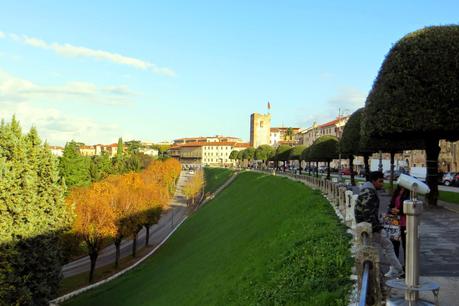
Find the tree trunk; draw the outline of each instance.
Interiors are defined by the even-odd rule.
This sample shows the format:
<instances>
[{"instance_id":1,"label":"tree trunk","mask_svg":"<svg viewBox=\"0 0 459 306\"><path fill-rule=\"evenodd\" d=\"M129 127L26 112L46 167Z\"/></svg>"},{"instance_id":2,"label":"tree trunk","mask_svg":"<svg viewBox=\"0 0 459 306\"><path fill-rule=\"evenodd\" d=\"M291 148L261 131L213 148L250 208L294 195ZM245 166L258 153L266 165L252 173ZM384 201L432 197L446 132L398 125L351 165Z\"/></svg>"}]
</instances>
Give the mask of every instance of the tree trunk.
<instances>
[{"instance_id":1,"label":"tree trunk","mask_svg":"<svg viewBox=\"0 0 459 306\"><path fill-rule=\"evenodd\" d=\"M145 247L147 247L149 243L150 229L150 225L145 225L146 232Z\"/></svg>"},{"instance_id":2,"label":"tree trunk","mask_svg":"<svg viewBox=\"0 0 459 306\"><path fill-rule=\"evenodd\" d=\"M89 279L89 283L91 283L93 282L95 269L96 262L98 255L98 251L94 249L92 249L89 254L90 260L90 270Z\"/></svg>"},{"instance_id":3,"label":"tree trunk","mask_svg":"<svg viewBox=\"0 0 459 306\"><path fill-rule=\"evenodd\" d=\"M364 154L364 163L365 175L366 181L369 181L370 168L369 163L369 154Z\"/></svg>"},{"instance_id":4,"label":"tree trunk","mask_svg":"<svg viewBox=\"0 0 459 306\"><path fill-rule=\"evenodd\" d=\"M394 161L395 154L394 152L390 152L390 194L394 193L393 192L393 188L394 174L394 166L395 168Z\"/></svg>"},{"instance_id":5,"label":"tree trunk","mask_svg":"<svg viewBox=\"0 0 459 306\"><path fill-rule=\"evenodd\" d=\"M297 160L299 161L299 175L303 174L302 173L302 160L301 159Z\"/></svg>"},{"instance_id":6,"label":"tree trunk","mask_svg":"<svg viewBox=\"0 0 459 306\"><path fill-rule=\"evenodd\" d=\"M133 235L133 240L132 253L132 257L136 258L134 257L136 257L136 252L137 240L137 236L138 232L135 232Z\"/></svg>"},{"instance_id":7,"label":"tree trunk","mask_svg":"<svg viewBox=\"0 0 459 306\"><path fill-rule=\"evenodd\" d=\"M120 247L122 239L121 236L118 240L118 237L114 242L116 251L115 260L115 268L117 268L119 267L120 251Z\"/></svg>"},{"instance_id":8,"label":"tree trunk","mask_svg":"<svg viewBox=\"0 0 459 306\"><path fill-rule=\"evenodd\" d=\"M327 161L327 175L326 179L329 180L330 180L330 161Z\"/></svg>"},{"instance_id":9,"label":"tree trunk","mask_svg":"<svg viewBox=\"0 0 459 306\"><path fill-rule=\"evenodd\" d=\"M309 160L308 165L308 173L310 177L311 175L311 163Z\"/></svg>"},{"instance_id":10,"label":"tree trunk","mask_svg":"<svg viewBox=\"0 0 459 306\"><path fill-rule=\"evenodd\" d=\"M351 155L349 157L349 165L351 180L351 184L352 186L356 186L355 179L354 171L354 167L353 163L354 161L354 157L355 156Z\"/></svg>"},{"instance_id":11,"label":"tree trunk","mask_svg":"<svg viewBox=\"0 0 459 306\"><path fill-rule=\"evenodd\" d=\"M425 140L426 151L427 167L427 174L426 181L430 189L430 193L426 197L428 201L428 205L431 207L436 207L438 198L438 158L440 150L439 144L439 140L436 138L430 138Z\"/></svg>"},{"instance_id":12,"label":"tree trunk","mask_svg":"<svg viewBox=\"0 0 459 306\"><path fill-rule=\"evenodd\" d=\"M319 177L319 173L318 164L320 162L316 161L316 177Z\"/></svg>"}]
</instances>

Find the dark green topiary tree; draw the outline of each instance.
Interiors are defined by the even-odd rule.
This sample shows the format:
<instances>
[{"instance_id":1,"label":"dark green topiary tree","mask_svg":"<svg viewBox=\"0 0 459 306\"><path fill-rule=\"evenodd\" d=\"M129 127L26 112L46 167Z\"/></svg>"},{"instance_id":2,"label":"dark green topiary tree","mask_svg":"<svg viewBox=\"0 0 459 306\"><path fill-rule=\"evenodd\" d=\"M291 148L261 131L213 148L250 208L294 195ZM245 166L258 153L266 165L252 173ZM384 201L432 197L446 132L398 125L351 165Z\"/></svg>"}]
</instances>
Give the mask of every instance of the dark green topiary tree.
<instances>
[{"instance_id":1,"label":"dark green topiary tree","mask_svg":"<svg viewBox=\"0 0 459 306\"><path fill-rule=\"evenodd\" d=\"M423 141L427 159L427 182L431 190L428 199L429 205L436 205L438 196L437 173L438 169L439 139L446 139L452 141L459 139L459 123L457 116L459 109L459 26L440 26L430 27L408 34L395 44L386 57L366 102L366 109L362 124L363 129L371 138L383 138L402 141L415 139Z\"/></svg>"},{"instance_id":2,"label":"dark green topiary tree","mask_svg":"<svg viewBox=\"0 0 459 306\"><path fill-rule=\"evenodd\" d=\"M311 164L312 160L310 158L310 151L311 147L309 146L304 149L301 155L301 159L308 163L308 174L311 175L311 171L312 167Z\"/></svg>"},{"instance_id":3,"label":"dark green topiary tree","mask_svg":"<svg viewBox=\"0 0 459 306\"><path fill-rule=\"evenodd\" d=\"M245 149L241 152L243 152L242 156L243 160L245 160L249 161L249 162L253 160L255 156L255 149L251 147Z\"/></svg>"},{"instance_id":4,"label":"dark green topiary tree","mask_svg":"<svg viewBox=\"0 0 459 306\"><path fill-rule=\"evenodd\" d=\"M277 147L274 155L272 158L273 161L275 161L275 167L277 170L279 161L283 161L283 168L285 172L286 161L288 160L289 152L288 152L291 148L291 146L282 144Z\"/></svg>"},{"instance_id":5,"label":"dark green topiary tree","mask_svg":"<svg viewBox=\"0 0 459 306\"><path fill-rule=\"evenodd\" d=\"M338 149L338 139L334 136L321 136L312 144L309 155L310 159L317 162L321 161L327 163L327 179L330 179L330 162L334 159L339 158Z\"/></svg>"},{"instance_id":6,"label":"dark green topiary tree","mask_svg":"<svg viewBox=\"0 0 459 306\"><path fill-rule=\"evenodd\" d=\"M60 248L59 237L70 225L71 214L64 202L65 185L59 180L58 163L47 145L42 144L34 127L27 135L23 135L19 124L13 116L11 124L0 123L0 222L1 226L0 235L0 305L48 305L48 301L56 295L61 275L62 261L62 253Z\"/></svg>"},{"instance_id":7,"label":"dark green topiary tree","mask_svg":"<svg viewBox=\"0 0 459 306\"><path fill-rule=\"evenodd\" d=\"M305 145L298 145L300 146L295 146L289 150L289 160L297 160L299 163L299 173L301 174L302 169L301 164L302 158L302 154L306 147Z\"/></svg>"},{"instance_id":8,"label":"dark green topiary tree","mask_svg":"<svg viewBox=\"0 0 459 306\"><path fill-rule=\"evenodd\" d=\"M260 160L261 160L266 164L270 158L274 155L274 148L269 145L260 145L255 151L255 159Z\"/></svg>"},{"instance_id":9,"label":"dark green topiary tree","mask_svg":"<svg viewBox=\"0 0 459 306\"><path fill-rule=\"evenodd\" d=\"M363 111L363 108L360 108L353 113L348 120L343 130L342 136L339 142L340 149L342 154L349 159L349 165L351 172L351 183L354 187L356 185L355 181L354 172L354 164L353 166L354 155L362 155L364 156L366 175L368 176L369 169L368 160L370 152L363 153L360 149L360 139L361 119Z\"/></svg>"}]
</instances>

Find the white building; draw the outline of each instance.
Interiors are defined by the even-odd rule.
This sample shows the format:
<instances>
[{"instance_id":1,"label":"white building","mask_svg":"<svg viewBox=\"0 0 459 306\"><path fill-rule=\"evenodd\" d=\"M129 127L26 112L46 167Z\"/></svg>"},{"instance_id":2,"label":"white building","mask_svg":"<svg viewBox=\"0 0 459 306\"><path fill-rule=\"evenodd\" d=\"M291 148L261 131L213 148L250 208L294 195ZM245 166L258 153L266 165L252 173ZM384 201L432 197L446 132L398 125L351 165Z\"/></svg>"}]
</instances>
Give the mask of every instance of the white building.
<instances>
[{"instance_id":1,"label":"white building","mask_svg":"<svg viewBox=\"0 0 459 306\"><path fill-rule=\"evenodd\" d=\"M50 146L49 149L50 147L51 152L54 156L61 157L63 156L63 152L64 148L59 146Z\"/></svg>"}]
</instances>

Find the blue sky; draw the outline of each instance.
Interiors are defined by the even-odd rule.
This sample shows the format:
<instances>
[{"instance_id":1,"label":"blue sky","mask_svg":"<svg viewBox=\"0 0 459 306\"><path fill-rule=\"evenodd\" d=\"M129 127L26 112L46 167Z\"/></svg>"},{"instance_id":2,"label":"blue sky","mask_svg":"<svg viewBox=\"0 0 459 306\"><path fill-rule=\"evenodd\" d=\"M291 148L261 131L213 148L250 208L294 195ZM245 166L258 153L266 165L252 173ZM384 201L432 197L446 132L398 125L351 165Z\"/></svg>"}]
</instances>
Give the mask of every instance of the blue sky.
<instances>
[{"instance_id":1,"label":"blue sky","mask_svg":"<svg viewBox=\"0 0 459 306\"><path fill-rule=\"evenodd\" d=\"M458 23L459 4L454 1L323 1L77 1L25 1L21 3L12 1L1 4L0 17L0 117L9 120L14 112L26 129L35 124L42 138L54 145L62 145L72 139L91 144L116 142L118 138L160 141L183 137L222 134L249 139L249 117L252 112L266 112L267 101L271 102L272 126L308 127L314 121L321 123L336 117L340 109L348 114L363 105L385 55L396 41L408 33L426 26Z\"/></svg>"}]
</instances>

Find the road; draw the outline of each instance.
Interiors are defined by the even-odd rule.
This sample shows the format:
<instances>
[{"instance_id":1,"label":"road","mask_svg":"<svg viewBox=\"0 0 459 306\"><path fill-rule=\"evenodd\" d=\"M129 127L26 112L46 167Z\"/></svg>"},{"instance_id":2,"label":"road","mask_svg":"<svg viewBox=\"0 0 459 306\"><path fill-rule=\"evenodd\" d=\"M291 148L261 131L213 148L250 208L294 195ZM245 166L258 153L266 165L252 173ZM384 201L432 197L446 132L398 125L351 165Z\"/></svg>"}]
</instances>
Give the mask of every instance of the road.
<instances>
[{"instance_id":1,"label":"road","mask_svg":"<svg viewBox=\"0 0 459 306\"><path fill-rule=\"evenodd\" d=\"M184 219L188 211L186 204L186 200L182 192L184 185L191 175L186 171L182 171L178 181L177 188L173 198L170 204L171 208L161 216L159 222L151 227L150 232L150 238L149 245L156 246ZM63 276L65 278L89 271L90 267L90 261L88 256L86 256L67 264L63 268ZM115 249L114 245L110 245L101 251L97 260L96 267L97 268L110 264L113 264L115 259ZM125 239L121 245L121 258L132 255L132 239ZM145 229L143 228L139 234L137 240L137 247L139 248L144 246L145 242Z\"/></svg>"}]
</instances>

